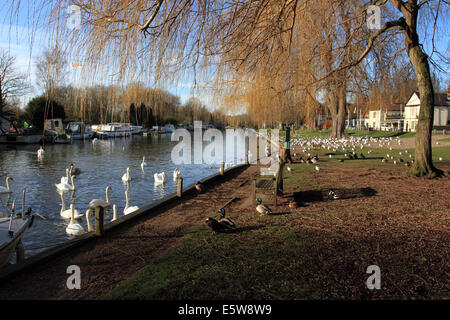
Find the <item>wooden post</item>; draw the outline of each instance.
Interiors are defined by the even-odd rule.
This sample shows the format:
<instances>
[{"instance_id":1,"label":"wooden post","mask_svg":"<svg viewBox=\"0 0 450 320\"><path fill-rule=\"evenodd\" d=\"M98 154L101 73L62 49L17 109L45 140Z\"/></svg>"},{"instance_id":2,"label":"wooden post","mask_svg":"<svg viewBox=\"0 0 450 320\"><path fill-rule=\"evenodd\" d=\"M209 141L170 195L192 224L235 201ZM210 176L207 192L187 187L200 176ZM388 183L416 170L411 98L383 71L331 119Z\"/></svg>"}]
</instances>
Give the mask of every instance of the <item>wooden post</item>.
<instances>
[{"instance_id":1,"label":"wooden post","mask_svg":"<svg viewBox=\"0 0 450 320\"><path fill-rule=\"evenodd\" d=\"M249 165L249 159L248 152L245 157L245 164L248 165Z\"/></svg>"},{"instance_id":2,"label":"wooden post","mask_svg":"<svg viewBox=\"0 0 450 320\"><path fill-rule=\"evenodd\" d=\"M281 162L276 176L276 195L283 195L283 170L285 163L286 162Z\"/></svg>"},{"instance_id":3,"label":"wooden post","mask_svg":"<svg viewBox=\"0 0 450 320\"><path fill-rule=\"evenodd\" d=\"M183 180L183 178L179 176L177 178L177 195L178 197L182 197Z\"/></svg>"},{"instance_id":4,"label":"wooden post","mask_svg":"<svg viewBox=\"0 0 450 320\"><path fill-rule=\"evenodd\" d=\"M25 249L23 244L21 240L20 240L17 245L16 248L16 260L17 264L22 263L25 259Z\"/></svg>"},{"instance_id":5,"label":"wooden post","mask_svg":"<svg viewBox=\"0 0 450 320\"><path fill-rule=\"evenodd\" d=\"M224 167L225 163L223 162L221 162L220 173L220 175L224 175Z\"/></svg>"},{"instance_id":6,"label":"wooden post","mask_svg":"<svg viewBox=\"0 0 450 320\"><path fill-rule=\"evenodd\" d=\"M102 236L104 233L104 208L102 207L97 207L95 211L95 234L98 236Z\"/></svg>"}]
</instances>

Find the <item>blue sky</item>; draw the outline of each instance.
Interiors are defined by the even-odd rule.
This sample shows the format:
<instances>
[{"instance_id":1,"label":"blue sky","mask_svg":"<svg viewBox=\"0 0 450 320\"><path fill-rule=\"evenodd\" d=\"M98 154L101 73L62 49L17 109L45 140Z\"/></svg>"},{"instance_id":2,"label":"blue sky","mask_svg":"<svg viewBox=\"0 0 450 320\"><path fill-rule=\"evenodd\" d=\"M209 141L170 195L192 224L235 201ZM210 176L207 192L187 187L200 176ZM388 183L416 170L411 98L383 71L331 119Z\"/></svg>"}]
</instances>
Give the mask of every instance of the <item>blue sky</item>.
<instances>
[{"instance_id":1,"label":"blue sky","mask_svg":"<svg viewBox=\"0 0 450 320\"><path fill-rule=\"evenodd\" d=\"M30 81L35 88L34 91L27 96L22 98L22 107L32 97L41 93L35 84L34 65L37 58L42 55L45 49L49 47L49 39L44 29L35 26L31 27L37 19L29 15L29 9L33 10L42 6L42 1L38 0L22 0L22 7L14 22L14 27L10 26L10 12L7 10L9 5L5 0L0 5L0 17L4 17L0 22L0 49L6 50L16 57L17 66L20 70L28 75ZM450 29L448 26L449 17L448 12L442 12L438 24L438 35L435 39L436 48L448 59L450 56ZM191 85L188 80L174 88L174 86L166 88L168 91L180 97L182 104L191 96ZM428 24L421 33L422 39L425 32L428 33L428 41L424 41L424 46L427 52L431 52L431 31L432 25ZM444 89L449 83L448 69L446 74L441 72L439 75L442 79ZM206 94L198 96L202 101L207 104L211 102ZM31 30L34 29L34 42L31 44ZM32 8L27 8L29 4ZM444 69L447 66L443 65Z\"/></svg>"}]
</instances>

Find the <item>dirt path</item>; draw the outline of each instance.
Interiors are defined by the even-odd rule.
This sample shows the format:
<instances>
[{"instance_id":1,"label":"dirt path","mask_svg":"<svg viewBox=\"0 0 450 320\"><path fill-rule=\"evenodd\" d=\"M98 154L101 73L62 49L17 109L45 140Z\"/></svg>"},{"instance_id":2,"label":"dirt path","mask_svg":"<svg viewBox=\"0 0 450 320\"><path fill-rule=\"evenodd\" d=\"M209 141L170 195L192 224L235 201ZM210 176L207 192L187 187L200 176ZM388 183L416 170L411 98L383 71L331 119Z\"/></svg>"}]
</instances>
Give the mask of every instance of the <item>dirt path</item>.
<instances>
[{"instance_id":1,"label":"dirt path","mask_svg":"<svg viewBox=\"0 0 450 320\"><path fill-rule=\"evenodd\" d=\"M223 178L221 182L207 187L207 191L203 194L183 197L183 202L177 201L154 212L149 216L138 219L130 224L113 230L102 238L96 239L81 247L37 267L28 269L22 274L16 276L7 282L0 285L0 299L99 299L121 283L132 277L136 271L147 265L171 247L188 232L203 223L206 218L216 212L224 205L232 200L232 205L239 206L246 202L250 193L251 179L259 169L256 165L247 168L238 170ZM81 290L69 290L66 286L66 281L69 276L66 272L68 265L78 265L81 270Z\"/></svg>"}]
</instances>

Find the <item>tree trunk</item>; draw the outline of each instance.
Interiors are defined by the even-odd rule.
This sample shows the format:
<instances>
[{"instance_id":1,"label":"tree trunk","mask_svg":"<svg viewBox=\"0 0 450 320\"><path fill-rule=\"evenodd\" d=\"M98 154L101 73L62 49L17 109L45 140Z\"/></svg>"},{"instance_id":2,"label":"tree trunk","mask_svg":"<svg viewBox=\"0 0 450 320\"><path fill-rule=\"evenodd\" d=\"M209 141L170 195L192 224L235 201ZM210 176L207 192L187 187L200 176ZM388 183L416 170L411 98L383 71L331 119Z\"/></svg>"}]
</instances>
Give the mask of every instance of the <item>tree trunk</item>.
<instances>
[{"instance_id":1,"label":"tree trunk","mask_svg":"<svg viewBox=\"0 0 450 320\"><path fill-rule=\"evenodd\" d=\"M330 99L330 103L329 108L332 119L332 130L331 137L334 138L339 139L343 138L345 134L345 130L344 126L345 122L346 94L346 89L343 85L336 89L337 92L332 93L332 98Z\"/></svg>"},{"instance_id":2,"label":"tree trunk","mask_svg":"<svg viewBox=\"0 0 450 320\"><path fill-rule=\"evenodd\" d=\"M434 93L428 61L428 56L421 50L417 30L417 25L418 7L414 6L405 16L405 44L408 55L416 73L417 77L417 84L420 96L420 109L415 141L415 161L410 173L419 176L425 176L434 177L443 173L434 167L432 161L432 149L431 138L434 114Z\"/></svg>"}]
</instances>

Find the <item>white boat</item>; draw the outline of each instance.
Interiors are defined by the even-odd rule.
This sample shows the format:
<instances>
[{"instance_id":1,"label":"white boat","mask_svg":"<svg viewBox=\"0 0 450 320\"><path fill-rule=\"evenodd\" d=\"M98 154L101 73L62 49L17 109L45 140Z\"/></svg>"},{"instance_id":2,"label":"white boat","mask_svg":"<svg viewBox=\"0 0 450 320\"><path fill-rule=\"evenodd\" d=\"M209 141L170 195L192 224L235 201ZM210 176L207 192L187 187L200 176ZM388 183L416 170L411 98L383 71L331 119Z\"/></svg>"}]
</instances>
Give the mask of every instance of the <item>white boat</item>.
<instances>
[{"instance_id":1,"label":"white boat","mask_svg":"<svg viewBox=\"0 0 450 320\"><path fill-rule=\"evenodd\" d=\"M16 250L17 245L20 243L27 230L31 227L34 219L33 215L29 216L25 216L24 218L17 217L13 218L8 217L0 218L0 268L4 266L9 263Z\"/></svg>"},{"instance_id":2,"label":"white boat","mask_svg":"<svg viewBox=\"0 0 450 320\"><path fill-rule=\"evenodd\" d=\"M100 129L97 131L99 134L103 134L111 138L131 136L131 131L130 124L128 123L109 123L105 125L101 125Z\"/></svg>"},{"instance_id":3,"label":"white boat","mask_svg":"<svg viewBox=\"0 0 450 320\"><path fill-rule=\"evenodd\" d=\"M94 133L95 132L91 130L91 126L90 125L86 125L82 122L71 122L67 125L66 132L66 133L70 135L73 140L77 140L90 139L93 137Z\"/></svg>"}]
</instances>

